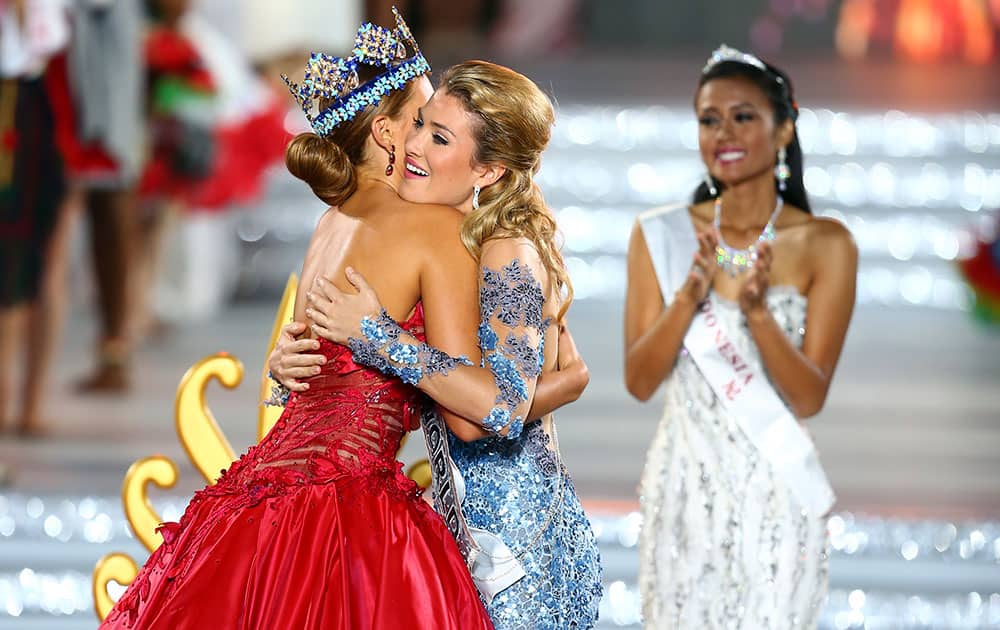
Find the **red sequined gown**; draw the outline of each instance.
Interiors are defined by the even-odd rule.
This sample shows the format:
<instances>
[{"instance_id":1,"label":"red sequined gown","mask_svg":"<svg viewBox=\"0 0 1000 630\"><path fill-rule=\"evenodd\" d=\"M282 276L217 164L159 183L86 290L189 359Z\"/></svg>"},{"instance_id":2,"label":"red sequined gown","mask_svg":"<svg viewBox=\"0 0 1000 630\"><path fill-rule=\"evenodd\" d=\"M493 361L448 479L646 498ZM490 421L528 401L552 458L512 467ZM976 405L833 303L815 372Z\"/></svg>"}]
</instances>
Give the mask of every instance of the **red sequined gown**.
<instances>
[{"instance_id":1,"label":"red sequined gown","mask_svg":"<svg viewBox=\"0 0 1000 630\"><path fill-rule=\"evenodd\" d=\"M226 471L216 484L197 492L179 522L161 526L164 543L155 551L100 628L170 629L441 629L470 630L492 628L457 547L440 517L418 495L418 487L403 475L395 456L403 434L418 423L418 393L407 385L353 363L349 349L323 340L320 348L328 361L305 393L294 395L273 430ZM402 326L417 335L423 336L423 314L420 305Z\"/></svg>"}]
</instances>

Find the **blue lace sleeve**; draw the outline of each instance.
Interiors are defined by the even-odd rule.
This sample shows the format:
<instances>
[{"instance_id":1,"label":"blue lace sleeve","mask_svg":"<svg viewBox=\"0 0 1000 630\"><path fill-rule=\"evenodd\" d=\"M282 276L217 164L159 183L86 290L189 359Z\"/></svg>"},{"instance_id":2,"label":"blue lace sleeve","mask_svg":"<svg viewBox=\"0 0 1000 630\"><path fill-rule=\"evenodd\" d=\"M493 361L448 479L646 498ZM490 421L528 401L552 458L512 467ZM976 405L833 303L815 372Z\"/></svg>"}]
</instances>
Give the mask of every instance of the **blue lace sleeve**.
<instances>
[{"instance_id":1,"label":"blue lace sleeve","mask_svg":"<svg viewBox=\"0 0 1000 630\"><path fill-rule=\"evenodd\" d=\"M410 385L417 385L424 376L435 374L445 374L461 365L472 366L471 362L465 356L453 357L418 340L407 333L384 309L376 319L364 318L360 324L364 339L350 338L348 344L355 362L374 368L386 374L394 375Z\"/></svg>"},{"instance_id":2,"label":"blue lace sleeve","mask_svg":"<svg viewBox=\"0 0 1000 630\"><path fill-rule=\"evenodd\" d=\"M492 410L482 421L484 428L497 433L508 427L507 437L514 440L521 434L525 418L516 411L529 400L529 382L537 378L541 372L544 350L544 332L548 325L548 320L543 320L542 313L545 300L541 286L528 266L515 259L498 270L483 266L480 287L481 322L479 328L479 344L483 354L484 365L488 365L494 377L498 392Z\"/></svg>"},{"instance_id":3,"label":"blue lace sleeve","mask_svg":"<svg viewBox=\"0 0 1000 630\"><path fill-rule=\"evenodd\" d=\"M269 369L267 376L271 383L271 393L270 397L261 403L265 406L269 406L286 407L291 393L287 387L276 380L273 374Z\"/></svg>"}]
</instances>

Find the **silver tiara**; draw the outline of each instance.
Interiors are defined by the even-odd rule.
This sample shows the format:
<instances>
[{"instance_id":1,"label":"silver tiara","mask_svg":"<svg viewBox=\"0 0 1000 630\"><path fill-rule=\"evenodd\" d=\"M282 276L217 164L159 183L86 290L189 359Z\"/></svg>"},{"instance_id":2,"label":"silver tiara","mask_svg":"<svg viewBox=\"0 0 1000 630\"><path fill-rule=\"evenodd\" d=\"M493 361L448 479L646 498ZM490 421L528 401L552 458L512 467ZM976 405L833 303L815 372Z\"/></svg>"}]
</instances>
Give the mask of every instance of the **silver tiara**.
<instances>
[{"instance_id":1,"label":"silver tiara","mask_svg":"<svg viewBox=\"0 0 1000 630\"><path fill-rule=\"evenodd\" d=\"M750 65L766 72L767 68L766 64L760 59L754 55L736 49L724 44L715 50L707 61L702 71L703 74L707 73L709 70L720 63L727 62L735 62Z\"/></svg>"}]
</instances>

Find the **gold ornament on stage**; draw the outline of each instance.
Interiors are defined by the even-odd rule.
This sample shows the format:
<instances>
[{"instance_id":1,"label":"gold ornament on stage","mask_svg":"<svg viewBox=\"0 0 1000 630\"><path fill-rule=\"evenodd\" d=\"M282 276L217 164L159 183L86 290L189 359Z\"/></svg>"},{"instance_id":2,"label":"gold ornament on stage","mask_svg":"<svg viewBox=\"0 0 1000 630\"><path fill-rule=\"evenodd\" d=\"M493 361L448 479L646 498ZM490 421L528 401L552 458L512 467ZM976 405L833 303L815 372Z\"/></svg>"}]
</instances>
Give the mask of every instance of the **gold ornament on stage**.
<instances>
[{"instance_id":1,"label":"gold ornament on stage","mask_svg":"<svg viewBox=\"0 0 1000 630\"><path fill-rule=\"evenodd\" d=\"M206 403L205 392L210 381L216 379L229 390L237 387L242 381L244 369L240 361L227 353L221 352L203 359L190 368L180 381L175 402L175 422L179 440L193 465L209 484L214 484L223 471L235 460L236 456ZM149 499L148 492L150 482L162 489L172 488L178 480L178 469L173 461L163 455L153 455L136 461L125 474L122 489L122 500L124 512L137 539L152 553L162 542L162 537L155 530L163 520L156 512ZM102 622L115 604L108 591L108 585L113 581L127 587L138 574L138 564L126 554L115 552L102 557L95 566L92 585L95 611ZM298 281L293 273L287 284L276 315L265 356L270 356L284 323L292 321ZM258 441L268 433L280 417L283 408L258 404ZM430 486L430 466L426 459L415 463L407 469L407 475L423 488ZM262 402L271 395L266 363L261 376L258 400Z\"/></svg>"}]
</instances>

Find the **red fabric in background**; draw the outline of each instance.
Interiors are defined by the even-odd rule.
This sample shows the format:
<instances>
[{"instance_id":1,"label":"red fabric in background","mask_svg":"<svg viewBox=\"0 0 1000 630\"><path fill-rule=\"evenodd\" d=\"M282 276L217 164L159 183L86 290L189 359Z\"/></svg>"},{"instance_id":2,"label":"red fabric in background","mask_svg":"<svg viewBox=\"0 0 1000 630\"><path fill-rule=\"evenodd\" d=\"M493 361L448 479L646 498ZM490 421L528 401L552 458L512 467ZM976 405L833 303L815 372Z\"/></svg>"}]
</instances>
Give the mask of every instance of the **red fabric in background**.
<instances>
[{"instance_id":1,"label":"red fabric in background","mask_svg":"<svg viewBox=\"0 0 1000 630\"><path fill-rule=\"evenodd\" d=\"M66 56L62 54L50 59L45 75L46 87L49 95L55 121L55 129L56 143L63 157L65 166L70 177L98 177L115 176L118 171L118 166L114 159L97 143L84 142L79 138L76 120L76 111L70 88Z\"/></svg>"}]
</instances>

